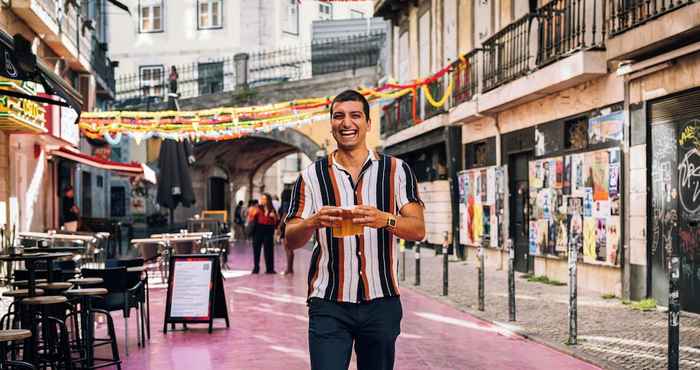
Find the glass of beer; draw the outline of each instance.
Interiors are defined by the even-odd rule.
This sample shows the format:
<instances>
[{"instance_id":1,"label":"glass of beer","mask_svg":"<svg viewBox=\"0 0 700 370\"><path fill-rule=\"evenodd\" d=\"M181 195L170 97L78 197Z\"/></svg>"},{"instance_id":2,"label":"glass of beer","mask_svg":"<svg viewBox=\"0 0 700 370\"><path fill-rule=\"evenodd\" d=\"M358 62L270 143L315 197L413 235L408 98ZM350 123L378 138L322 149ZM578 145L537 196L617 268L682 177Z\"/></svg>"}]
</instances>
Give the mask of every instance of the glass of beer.
<instances>
[{"instance_id":1,"label":"glass of beer","mask_svg":"<svg viewBox=\"0 0 700 370\"><path fill-rule=\"evenodd\" d=\"M355 218L352 212L352 208L343 208L341 216L342 220L332 227L332 233L333 237L337 238L341 238L350 236L359 235L363 234L364 230L364 226L353 223L353 218Z\"/></svg>"}]
</instances>

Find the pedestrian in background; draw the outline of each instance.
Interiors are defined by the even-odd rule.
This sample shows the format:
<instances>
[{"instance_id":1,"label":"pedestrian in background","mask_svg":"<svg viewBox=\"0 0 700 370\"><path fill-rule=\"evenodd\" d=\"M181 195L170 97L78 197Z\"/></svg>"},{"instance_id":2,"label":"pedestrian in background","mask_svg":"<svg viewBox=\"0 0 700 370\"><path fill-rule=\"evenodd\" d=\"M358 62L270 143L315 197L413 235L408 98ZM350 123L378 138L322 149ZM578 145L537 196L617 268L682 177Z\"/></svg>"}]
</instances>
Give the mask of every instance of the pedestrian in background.
<instances>
[{"instance_id":1,"label":"pedestrian in background","mask_svg":"<svg viewBox=\"0 0 700 370\"><path fill-rule=\"evenodd\" d=\"M280 242L284 243L285 236L286 222L286 216L288 212L292 193L290 188L285 188L281 195L281 205L279 211L279 215L283 218L280 224ZM286 259L286 269L280 274L284 275L293 274L294 255L294 251L285 247Z\"/></svg>"},{"instance_id":2,"label":"pedestrian in background","mask_svg":"<svg viewBox=\"0 0 700 370\"><path fill-rule=\"evenodd\" d=\"M249 215L249 217L255 225L253 235L254 267L252 271L253 275L259 273L259 266L261 251L264 250L264 255L266 270L266 274L275 274L274 263L274 233L279 222L279 218L275 209L273 208L271 196L265 192L260 199L260 204L251 211L252 215Z\"/></svg>"},{"instance_id":3,"label":"pedestrian in background","mask_svg":"<svg viewBox=\"0 0 700 370\"><path fill-rule=\"evenodd\" d=\"M243 201L239 201L235 209L234 214L234 231L236 240L245 240L244 231L245 220L244 217L244 205Z\"/></svg>"},{"instance_id":4,"label":"pedestrian in background","mask_svg":"<svg viewBox=\"0 0 700 370\"><path fill-rule=\"evenodd\" d=\"M169 89L171 94L177 94L178 86L178 80L179 76L177 70L175 66L171 66L171 70L168 78L169 82Z\"/></svg>"},{"instance_id":5,"label":"pedestrian in background","mask_svg":"<svg viewBox=\"0 0 700 370\"><path fill-rule=\"evenodd\" d=\"M79 210L75 204L74 193L74 188L70 185L65 188L63 197L62 202L62 218L63 222L62 226L63 230L75 232L78 228Z\"/></svg>"}]
</instances>

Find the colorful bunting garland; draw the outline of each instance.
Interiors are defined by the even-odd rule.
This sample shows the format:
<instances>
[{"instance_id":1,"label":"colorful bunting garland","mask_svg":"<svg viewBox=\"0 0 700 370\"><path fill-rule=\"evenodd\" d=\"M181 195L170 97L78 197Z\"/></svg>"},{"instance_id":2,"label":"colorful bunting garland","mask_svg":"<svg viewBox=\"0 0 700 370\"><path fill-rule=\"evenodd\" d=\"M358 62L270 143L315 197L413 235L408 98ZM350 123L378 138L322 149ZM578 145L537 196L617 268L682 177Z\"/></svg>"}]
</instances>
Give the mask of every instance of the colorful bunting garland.
<instances>
[{"instance_id":1,"label":"colorful bunting garland","mask_svg":"<svg viewBox=\"0 0 700 370\"><path fill-rule=\"evenodd\" d=\"M301 126L328 119L329 108L333 97L317 97L319 98L300 99L282 103L244 107L226 107L193 111L165 111L147 112L127 111L85 112L81 117L79 126L85 136L94 139L104 140L113 145L119 144L124 133L132 138L138 143L152 137L168 138L172 139L211 140L216 141L233 139L259 132L267 132ZM451 94L453 82L450 77L442 97L436 101L429 89L429 85L438 80L453 69L453 65L449 65L428 78L419 80L409 84L387 83L377 88L368 88L362 87L358 89L373 105L384 101L397 99L412 93L412 113L414 122L420 122L417 116L417 91L421 88L428 103L437 108L444 106ZM461 63L465 63L463 57L460 57Z\"/></svg>"}]
</instances>

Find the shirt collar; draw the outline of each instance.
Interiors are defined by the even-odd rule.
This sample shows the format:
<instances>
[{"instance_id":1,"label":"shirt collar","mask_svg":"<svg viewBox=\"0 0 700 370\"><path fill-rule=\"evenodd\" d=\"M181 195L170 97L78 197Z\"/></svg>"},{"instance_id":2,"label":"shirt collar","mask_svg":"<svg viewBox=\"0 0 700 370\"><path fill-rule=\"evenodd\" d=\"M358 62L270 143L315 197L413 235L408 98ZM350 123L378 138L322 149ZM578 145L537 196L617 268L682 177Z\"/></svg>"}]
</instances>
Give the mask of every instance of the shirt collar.
<instances>
[{"instance_id":1,"label":"shirt collar","mask_svg":"<svg viewBox=\"0 0 700 370\"><path fill-rule=\"evenodd\" d=\"M347 168L346 170L340 163L335 160L335 155L337 151L338 150L335 150L329 155L328 162L329 167L334 166L338 168L347 172ZM378 160L378 156L376 152L372 150L368 150L368 155L366 159L363 164L363 168L369 161L374 161Z\"/></svg>"}]
</instances>

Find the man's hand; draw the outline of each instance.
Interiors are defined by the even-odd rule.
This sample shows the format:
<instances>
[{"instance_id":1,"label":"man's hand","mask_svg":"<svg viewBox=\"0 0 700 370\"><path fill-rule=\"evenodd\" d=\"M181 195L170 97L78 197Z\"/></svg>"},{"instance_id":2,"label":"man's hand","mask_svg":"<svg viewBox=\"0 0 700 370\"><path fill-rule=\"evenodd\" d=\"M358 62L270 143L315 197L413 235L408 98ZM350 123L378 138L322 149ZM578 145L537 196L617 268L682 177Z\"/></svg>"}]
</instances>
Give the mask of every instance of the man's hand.
<instances>
[{"instance_id":1,"label":"man's hand","mask_svg":"<svg viewBox=\"0 0 700 370\"><path fill-rule=\"evenodd\" d=\"M317 213L310 217L306 220L309 224L314 230L325 227L332 227L342 220L342 209L338 207L323 206Z\"/></svg>"},{"instance_id":2,"label":"man's hand","mask_svg":"<svg viewBox=\"0 0 700 370\"><path fill-rule=\"evenodd\" d=\"M330 207L326 206L321 208L318 212L306 219L296 218L286 219L285 240L285 249L292 250L303 247L311 237L314 232L320 228L327 227L332 227L342 220L342 209L338 207Z\"/></svg>"},{"instance_id":3,"label":"man's hand","mask_svg":"<svg viewBox=\"0 0 700 370\"><path fill-rule=\"evenodd\" d=\"M352 211L354 217L352 221L353 223L362 225L368 227L380 229L387 225L387 219L391 216L387 213L379 210L375 207L370 206L366 205L357 205Z\"/></svg>"}]
</instances>

